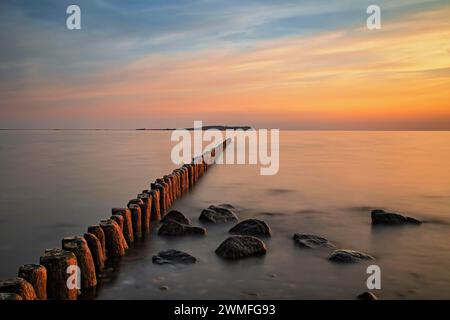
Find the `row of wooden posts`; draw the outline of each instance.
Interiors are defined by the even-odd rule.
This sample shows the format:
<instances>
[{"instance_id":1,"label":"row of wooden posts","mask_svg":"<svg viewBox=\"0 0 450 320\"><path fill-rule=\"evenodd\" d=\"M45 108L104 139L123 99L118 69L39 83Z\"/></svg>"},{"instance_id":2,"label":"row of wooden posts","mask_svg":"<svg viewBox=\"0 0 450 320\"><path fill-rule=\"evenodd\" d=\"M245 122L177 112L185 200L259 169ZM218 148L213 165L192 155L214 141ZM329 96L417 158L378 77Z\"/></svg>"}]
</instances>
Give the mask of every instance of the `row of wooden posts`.
<instances>
[{"instance_id":1,"label":"row of wooden posts","mask_svg":"<svg viewBox=\"0 0 450 320\"><path fill-rule=\"evenodd\" d=\"M186 164L150 184L150 188L139 193L136 198L129 201L126 208L113 208L111 218L100 221L98 225L89 226L84 236L63 237L61 248L47 249L40 258L40 264L29 264L19 267L18 277L0 281L0 300L76 300L80 292L76 280L76 270L80 270L81 290L90 290L96 287L98 276L103 273L107 260L115 260L123 256L138 239L144 238L150 231L152 221L159 221L166 213L174 201L189 191L203 175L216 158L226 147L230 141L225 140L214 148L193 159L190 164Z\"/></svg>"}]
</instances>

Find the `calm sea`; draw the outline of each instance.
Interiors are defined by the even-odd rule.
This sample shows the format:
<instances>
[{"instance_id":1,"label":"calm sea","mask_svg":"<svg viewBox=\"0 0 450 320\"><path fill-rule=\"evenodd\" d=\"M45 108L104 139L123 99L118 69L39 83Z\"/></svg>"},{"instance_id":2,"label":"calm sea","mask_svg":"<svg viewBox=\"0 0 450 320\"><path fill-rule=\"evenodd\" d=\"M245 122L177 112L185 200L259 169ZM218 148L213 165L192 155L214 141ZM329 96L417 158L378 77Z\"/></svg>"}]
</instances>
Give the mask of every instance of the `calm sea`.
<instances>
[{"instance_id":1,"label":"calm sea","mask_svg":"<svg viewBox=\"0 0 450 320\"><path fill-rule=\"evenodd\" d=\"M223 298L228 299L300 299L304 298L351 299L366 289L366 268L371 263L381 267L382 289L376 294L382 299L409 299L450 298L450 132L327 132L283 131L280 135L280 172L274 176L259 176L259 166L214 166L187 196L177 201L173 207L185 213L195 224L202 209L212 204L229 203L235 206L240 219L255 217L266 221L272 229L273 237L265 241L269 251L265 257L226 262L215 255L214 250L226 236L230 225L207 226L208 234L203 238L164 239L157 236L155 230L149 239L137 245L121 262L112 276L104 279L97 293L98 299L176 299L180 298L201 299ZM61 237L82 234L88 226L110 216L110 208L124 205L153 180L176 168L170 161L170 132L117 131L0 131L0 278L15 276L21 264L36 263L45 248L60 247ZM312 233L326 237L338 247L363 251L376 257L376 261L352 265L337 265L327 261L330 249L302 250L294 245L292 238L294 232ZM418 227L372 228L369 211L374 208L381 208L410 215L428 222ZM172 248L187 251L199 259L198 264L185 266L161 266L152 264L151 257L160 250Z\"/></svg>"}]
</instances>

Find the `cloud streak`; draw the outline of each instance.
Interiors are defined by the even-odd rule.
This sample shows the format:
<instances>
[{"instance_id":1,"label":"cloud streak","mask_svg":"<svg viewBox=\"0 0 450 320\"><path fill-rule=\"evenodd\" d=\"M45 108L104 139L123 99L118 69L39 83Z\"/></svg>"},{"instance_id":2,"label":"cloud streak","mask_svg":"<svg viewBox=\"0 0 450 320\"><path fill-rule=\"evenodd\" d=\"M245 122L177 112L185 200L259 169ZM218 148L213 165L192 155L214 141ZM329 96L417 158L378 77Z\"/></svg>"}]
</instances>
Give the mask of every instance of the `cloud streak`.
<instances>
[{"instance_id":1,"label":"cloud streak","mask_svg":"<svg viewBox=\"0 0 450 320\"><path fill-rule=\"evenodd\" d=\"M127 18L112 29L100 27L100 20L93 24L92 30L69 35L67 31L55 29L52 20L44 22L32 19L24 8L9 8L8 12L13 21L29 21L15 28L15 36L7 35L4 28L0 28L2 41L10 39L6 50L0 54L1 86L0 125L23 127L115 127L119 128L188 126L195 118L207 122L290 128L323 129L450 129L449 87L450 81L450 38L449 7L436 2L413 1L402 7L398 1L389 1L392 11L384 21L382 31L371 32L364 28L364 9L356 17L346 21L312 24L332 15L344 17L365 6L348 0L338 7L327 7L325 3L279 1L246 2L242 6L218 1L171 2L149 7L138 1L127 7L117 1L93 1L93 7L108 13L102 20L106 24L118 16ZM162 33L139 28L148 16L173 14L169 21L176 25L170 27L164 19L157 20L154 25ZM306 21L310 28L295 30L296 26L287 22L294 18ZM11 19L2 19L2 24L12 24ZM31 30L38 30L42 37L37 38ZM402 9L409 13L401 15Z\"/></svg>"}]
</instances>

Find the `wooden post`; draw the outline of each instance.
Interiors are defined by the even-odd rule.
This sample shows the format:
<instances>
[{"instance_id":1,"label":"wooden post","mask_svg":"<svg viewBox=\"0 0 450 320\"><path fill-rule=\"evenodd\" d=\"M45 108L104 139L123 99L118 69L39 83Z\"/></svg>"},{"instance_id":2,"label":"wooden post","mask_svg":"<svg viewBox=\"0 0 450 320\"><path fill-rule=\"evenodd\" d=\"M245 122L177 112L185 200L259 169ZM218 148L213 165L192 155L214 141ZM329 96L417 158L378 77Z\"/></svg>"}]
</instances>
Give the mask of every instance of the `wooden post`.
<instances>
[{"instance_id":1,"label":"wooden post","mask_svg":"<svg viewBox=\"0 0 450 320\"><path fill-rule=\"evenodd\" d=\"M94 287L97 285L97 281L94 261L90 250L85 239L80 236L76 236L72 237L67 237L63 238L62 243L62 249L72 252L75 254L77 261L77 265L79 266L81 273L81 288L84 289Z\"/></svg>"},{"instance_id":2,"label":"wooden post","mask_svg":"<svg viewBox=\"0 0 450 320\"><path fill-rule=\"evenodd\" d=\"M100 227L102 228L105 235L106 255L109 258L121 257L125 254L126 247L123 245L127 243L126 242L121 232L119 227L116 222L110 219L100 221Z\"/></svg>"},{"instance_id":3,"label":"wooden post","mask_svg":"<svg viewBox=\"0 0 450 320\"><path fill-rule=\"evenodd\" d=\"M142 193L138 194L137 198L142 204L141 206L140 204L141 210L141 215L142 223L141 221L143 235L148 234L150 231L151 211L151 200L150 196L146 193ZM132 203L131 200L130 203Z\"/></svg>"},{"instance_id":4,"label":"wooden post","mask_svg":"<svg viewBox=\"0 0 450 320\"><path fill-rule=\"evenodd\" d=\"M130 203L129 208L131 212L132 220L132 226L134 234L134 239L138 239L142 238L142 225L141 208L139 205L135 204L131 204Z\"/></svg>"},{"instance_id":5,"label":"wooden post","mask_svg":"<svg viewBox=\"0 0 450 320\"><path fill-rule=\"evenodd\" d=\"M90 233L94 235L99 239L101 246L103 254L103 256L107 257L106 256L106 252L105 235L103 230L99 225L96 225L88 227L88 233Z\"/></svg>"},{"instance_id":6,"label":"wooden post","mask_svg":"<svg viewBox=\"0 0 450 320\"><path fill-rule=\"evenodd\" d=\"M77 260L75 254L69 251L62 250L58 248L46 250L43 256L40 257L40 264L46 268L47 272L47 298L53 300L76 300L78 292L77 288L68 288L67 281L70 275L67 271L68 266L77 266Z\"/></svg>"},{"instance_id":7,"label":"wooden post","mask_svg":"<svg viewBox=\"0 0 450 320\"><path fill-rule=\"evenodd\" d=\"M36 300L36 295L32 285L23 278L17 277L13 278L4 280L0 280L0 292L3 293L16 294L20 296L24 300Z\"/></svg>"},{"instance_id":8,"label":"wooden post","mask_svg":"<svg viewBox=\"0 0 450 320\"><path fill-rule=\"evenodd\" d=\"M127 208L113 208L112 211L112 215L121 215L123 218L123 234L126 241L129 246L134 242L133 228L132 223L131 211Z\"/></svg>"},{"instance_id":9,"label":"wooden post","mask_svg":"<svg viewBox=\"0 0 450 320\"><path fill-rule=\"evenodd\" d=\"M151 195L152 199L151 218L152 221L158 221L161 219L160 204L160 191L157 189L153 189L144 191Z\"/></svg>"},{"instance_id":10,"label":"wooden post","mask_svg":"<svg viewBox=\"0 0 450 320\"><path fill-rule=\"evenodd\" d=\"M162 217L166 214L167 210L167 194L166 187L162 184L166 184L163 182L159 182L155 183L155 189L156 187L159 191L160 199L160 209L161 217Z\"/></svg>"},{"instance_id":11,"label":"wooden post","mask_svg":"<svg viewBox=\"0 0 450 320\"><path fill-rule=\"evenodd\" d=\"M27 265L22 265L19 269L18 273L18 277L22 278L29 282L33 286L36 296L38 300L47 300L47 271L45 267L41 265L35 264L25 264Z\"/></svg>"},{"instance_id":12,"label":"wooden post","mask_svg":"<svg viewBox=\"0 0 450 320\"><path fill-rule=\"evenodd\" d=\"M110 219L115 221L118 225L120 229L120 230L123 234L124 222L124 218L120 215L112 215L110 218Z\"/></svg>"},{"instance_id":13,"label":"wooden post","mask_svg":"<svg viewBox=\"0 0 450 320\"><path fill-rule=\"evenodd\" d=\"M106 257L102 249L101 244L98 238L93 234L89 233L85 233L84 238L91 252L97 274L102 272L104 270L106 259Z\"/></svg>"}]
</instances>

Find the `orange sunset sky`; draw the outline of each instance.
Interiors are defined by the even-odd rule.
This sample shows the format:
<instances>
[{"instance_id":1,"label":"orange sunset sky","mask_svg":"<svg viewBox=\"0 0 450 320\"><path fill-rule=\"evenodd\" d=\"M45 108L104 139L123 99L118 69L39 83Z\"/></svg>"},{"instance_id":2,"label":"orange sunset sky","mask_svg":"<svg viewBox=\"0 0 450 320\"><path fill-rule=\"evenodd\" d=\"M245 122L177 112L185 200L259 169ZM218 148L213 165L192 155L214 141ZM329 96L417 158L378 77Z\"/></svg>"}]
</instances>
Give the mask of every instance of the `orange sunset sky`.
<instances>
[{"instance_id":1,"label":"orange sunset sky","mask_svg":"<svg viewBox=\"0 0 450 320\"><path fill-rule=\"evenodd\" d=\"M343 1L338 4L328 1L111 1L78 1L82 11L82 30L65 30L67 1L42 1L41 6L31 1L2 2L0 13L0 128L132 128L191 127L194 120L203 120L204 124L250 125L256 127L293 129L450 130L450 4L446 1ZM381 30L367 30L366 25L366 8L370 3L381 6L382 26Z\"/></svg>"}]
</instances>

